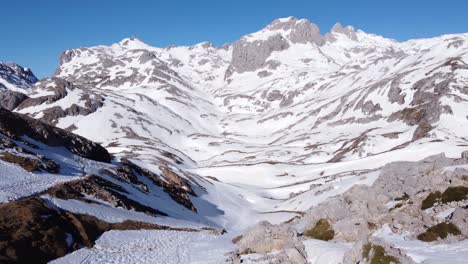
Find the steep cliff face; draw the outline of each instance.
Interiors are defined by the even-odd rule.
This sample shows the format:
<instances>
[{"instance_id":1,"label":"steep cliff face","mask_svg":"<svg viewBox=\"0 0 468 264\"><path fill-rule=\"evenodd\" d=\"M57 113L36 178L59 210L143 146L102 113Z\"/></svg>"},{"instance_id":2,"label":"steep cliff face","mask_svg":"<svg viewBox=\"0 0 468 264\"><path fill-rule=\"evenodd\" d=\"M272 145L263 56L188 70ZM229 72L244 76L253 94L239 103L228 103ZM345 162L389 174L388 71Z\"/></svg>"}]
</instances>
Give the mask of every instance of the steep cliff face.
<instances>
[{"instance_id":1,"label":"steep cliff face","mask_svg":"<svg viewBox=\"0 0 468 264\"><path fill-rule=\"evenodd\" d=\"M295 44L299 43L304 44L308 44L323 45L324 41L317 26L304 19L298 20L292 17L290 18L276 20L260 31L246 36L237 41L233 44L232 59L229 67L226 73L226 78L229 78L233 72L241 73L254 71L266 65L268 59L273 52L278 52L286 50L290 47L290 43ZM275 67L273 64L269 67Z\"/></svg>"}]
</instances>

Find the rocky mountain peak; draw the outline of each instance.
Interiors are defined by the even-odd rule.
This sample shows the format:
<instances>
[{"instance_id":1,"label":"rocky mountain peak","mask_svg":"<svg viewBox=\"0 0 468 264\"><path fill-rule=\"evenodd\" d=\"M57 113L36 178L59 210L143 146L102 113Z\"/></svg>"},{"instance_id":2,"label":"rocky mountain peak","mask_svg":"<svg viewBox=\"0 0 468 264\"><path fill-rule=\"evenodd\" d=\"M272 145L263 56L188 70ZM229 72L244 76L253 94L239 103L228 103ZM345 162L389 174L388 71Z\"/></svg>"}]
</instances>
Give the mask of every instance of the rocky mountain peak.
<instances>
[{"instance_id":1,"label":"rocky mountain peak","mask_svg":"<svg viewBox=\"0 0 468 264\"><path fill-rule=\"evenodd\" d=\"M123 46L132 47L144 46L148 46L149 45L139 39L135 36L131 36L130 38L125 38L119 42L119 45Z\"/></svg>"},{"instance_id":2,"label":"rocky mountain peak","mask_svg":"<svg viewBox=\"0 0 468 264\"><path fill-rule=\"evenodd\" d=\"M349 25L344 27L338 21L332 28L331 32L334 33L339 33L347 35L349 37L354 40L357 40L355 28L353 26Z\"/></svg>"},{"instance_id":3,"label":"rocky mountain peak","mask_svg":"<svg viewBox=\"0 0 468 264\"><path fill-rule=\"evenodd\" d=\"M260 31L245 36L234 43L231 66L228 70L226 76L229 77L232 72L236 72L240 73L248 71L253 71L265 64L267 58L275 51L282 51L288 49L291 44L311 44L321 46L324 42L323 36L320 33L318 26L305 19L298 19L294 17L276 19Z\"/></svg>"},{"instance_id":4,"label":"rocky mountain peak","mask_svg":"<svg viewBox=\"0 0 468 264\"><path fill-rule=\"evenodd\" d=\"M320 45L323 43L322 37L320 34L320 30L318 26L312 23L306 19L298 19L294 17L290 17L284 18L277 19L265 27L262 31L278 31L278 33L289 39L293 43L314 43Z\"/></svg>"},{"instance_id":5,"label":"rocky mountain peak","mask_svg":"<svg viewBox=\"0 0 468 264\"><path fill-rule=\"evenodd\" d=\"M7 90L16 90L16 88L25 89L31 88L33 84L39 80L37 78L30 69L21 66L15 63L11 62L4 63L0 62L0 89Z\"/></svg>"},{"instance_id":6,"label":"rocky mountain peak","mask_svg":"<svg viewBox=\"0 0 468 264\"><path fill-rule=\"evenodd\" d=\"M268 25L267 24L266 29L275 30L281 29L286 30L293 29L302 24L314 25L316 28L317 26L306 19L300 19L291 16L291 17L284 18L280 18L275 20Z\"/></svg>"}]
</instances>

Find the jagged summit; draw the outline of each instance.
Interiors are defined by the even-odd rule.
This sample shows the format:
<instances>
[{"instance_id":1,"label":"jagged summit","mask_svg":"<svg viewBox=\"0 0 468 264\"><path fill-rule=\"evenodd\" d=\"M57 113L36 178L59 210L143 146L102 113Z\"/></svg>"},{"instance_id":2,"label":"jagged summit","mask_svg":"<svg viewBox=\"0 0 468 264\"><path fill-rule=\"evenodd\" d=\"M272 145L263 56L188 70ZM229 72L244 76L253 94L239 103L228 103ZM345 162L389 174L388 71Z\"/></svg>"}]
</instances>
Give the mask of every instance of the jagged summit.
<instances>
[{"instance_id":1,"label":"jagged summit","mask_svg":"<svg viewBox=\"0 0 468 264\"><path fill-rule=\"evenodd\" d=\"M38 80L37 78L30 69L21 66L15 63L11 62L4 63L0 62L0 89L7 90L20 91L24 89L28 89L32 87Z\"/></svg>"},{"instance_id":2,"label":"jagged summit","mask_svg":"<svg viewBox=\"0 0 468 264\"><path fill-rule=\"evenodd\" d=\"M288 39L293 43L313 43L317 45L324 45L326 41L334 41L333 34L343 34L354 41L358 41L356 31L353 26L348 26L344 27L338 22L334 25L330 31L322 35L318 26L306 19L300 19L291 16L291 17L276 19L261 30L255 33L245 36L246 40L254 41L260 39L264 40L269 37L275 34L279 34Z\"/></svg>"},{"instance_id":3,"label":"jagged summit","mask_svg":"<svg viewBox=\"0 0 468 264\"><path fill-rule=\"evenodd\" d=\"M332 28L330 32L330 34L338 33L339 34L343 34L350 38L351 40L358 41L358 39L356 33L356 32L353 26L348 26L344 27L340 24L342 23L337 22Z\"/></svg>"},{"instance_id":4,"label":"jagged summit","mask_svg":"<svg viewBox=\"0 0 468 264\"><path fill-rule=\"evenodd\" d=\"M321 44L322 40L319 28L314 24L305 19L298 19L294 17L289 17L287 18L283 18L277 19L270 23L266 27L259 31L245 36L240 39L248 42L261 41L267 41L274 38L278 36L284 37L293 43L312 43Z\"/></svg>"},{"instance_id":5,"label":"jagged summit","mask_svg":"<svg viewBox=\"0 0 468 264\"><path fill-rule=\"evenodd\" d=\"M124 46L128 48L134 48L132 49L138 48L142 48L150 46L135 36L130 36L132 37L122 39L120 42L118 42L119 45Z\"/></svg>"}]
</instances>

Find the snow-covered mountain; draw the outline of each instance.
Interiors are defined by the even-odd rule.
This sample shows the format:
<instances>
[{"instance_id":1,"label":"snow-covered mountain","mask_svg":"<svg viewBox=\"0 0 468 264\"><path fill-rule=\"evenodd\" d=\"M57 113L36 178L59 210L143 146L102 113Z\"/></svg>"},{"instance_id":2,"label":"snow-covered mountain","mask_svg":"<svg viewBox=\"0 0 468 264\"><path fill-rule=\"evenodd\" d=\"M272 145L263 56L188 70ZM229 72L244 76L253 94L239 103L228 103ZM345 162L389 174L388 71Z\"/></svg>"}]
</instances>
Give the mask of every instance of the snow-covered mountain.
<instances>
[{"instance_id":1,"label":"snow-covered mountain","mask_svg":"<svg viewBox=\"0 0 468 264\"><path fill-rule=\"evenodd\" d=\"M31 88L38 80L34 74L33 74L29 68L25 68L15 63L10 62L8 63L0 63L0 90L14 90L16 91L20 89L26 90Z\"/></svg>"},{"instance_id":2,"label":"snow-covered mountain","mask_svg":"<svg viewBox=\"0 0 468 264\"><path fill-rule=\"evenodd\" d=\"M0 62L0 106L6 109L11 110L15 108L24 100L28 98L26 94L30 92L33 86L38 80L35 76L30 69L22 67L14 63L4 63Z\"/></svg>"},{"instance_id":3,"label":"snow-covered mountain","mask_svg":"<svg viewBox=\"0 0 468 264\"><path fill-rule=\"evenodd\" d=\"M98 170L97 176L125 189L124 196L141 204L133 207L111 203L112 207L98 208L110 202L94 191L72 187L101 205L86 204L67 195L44 199L65 210L92 215L104 221L135 220L130 211L117 211L119 207L145 212L150 208L177 221L183 221L185 227L196 228L200 225L227 230L231 234L239 234L258 221L267 220L276 223L303 216L305 212L334 196L341 195L357 184L371 185L379 176L383 166L394 161L416 161L441 152L452 158L459 157L468 145L468 34L451 35L400 42L371 34L337 23L327 34L321 34L317 26L304 19L290 17L276 20L259 31L245 36L233 43L218 47L206 42L190 46L153 47L133 37L108 46L99 46L67 50L60 56L60 65L52 77L37 81L31 72L18 66L0 64L0 79L5 89L26 94L20 98L2 95L2 107L26 115L100 143L114 156L113 161L117 175L112 178ZM85 257L86 253L75 253L76 258Z\"/></svg>"}]
</instances>

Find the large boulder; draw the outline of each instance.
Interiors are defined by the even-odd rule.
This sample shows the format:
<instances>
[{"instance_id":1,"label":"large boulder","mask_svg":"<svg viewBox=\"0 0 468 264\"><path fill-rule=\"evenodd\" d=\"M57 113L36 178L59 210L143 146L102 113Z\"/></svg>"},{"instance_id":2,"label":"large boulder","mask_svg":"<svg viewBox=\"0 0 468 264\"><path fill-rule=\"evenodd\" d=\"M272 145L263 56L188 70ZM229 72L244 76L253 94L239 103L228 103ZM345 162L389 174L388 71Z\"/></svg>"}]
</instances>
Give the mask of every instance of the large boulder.
<instances>
[{"instance_id":1,"label":"large boulder","mask_svg":"<svg viewBox=\"0 0 468 264\"><path fill-rule=\"evenodd\" d=\"M281 251L279 254L287 257L291 263L307 263L305 248L303 244L298 238L296 230L290 226L286 225L273 225L266 221L262 221L246 232L236 243L241 254L258 253L266 254L275 251Z\"/></svg>"}]
</instances>

